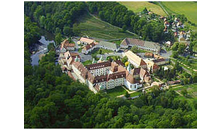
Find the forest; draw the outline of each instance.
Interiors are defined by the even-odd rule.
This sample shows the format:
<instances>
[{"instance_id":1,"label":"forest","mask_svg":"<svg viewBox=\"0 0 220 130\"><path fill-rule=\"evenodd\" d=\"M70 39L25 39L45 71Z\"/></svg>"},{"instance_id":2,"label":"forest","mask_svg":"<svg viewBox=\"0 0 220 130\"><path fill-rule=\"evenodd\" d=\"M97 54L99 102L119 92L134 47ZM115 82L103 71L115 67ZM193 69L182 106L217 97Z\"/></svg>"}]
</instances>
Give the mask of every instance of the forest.
<instances>
[{"instance_id":1,"label":"forest","mask_svg":"<svg viewBox=\"0 0 220 130\"><path fill-rule=\"evenodd\" d=\"M197 128L197 101L190 105L187 100L178 98L176 93L172 90L161 90L156 86L151 89L151 92L141 95L141 97L133 100L127 100L120 98L115 98L109 97L106 93L102 92L95 94L89 90L87 86L76 81L74 81L65 74L61 72L60 66L55 64L55 52L52 48L40 61L38 66L31 66L30 61L30 47L39 40L41 35L38 31L43 28L57 35L72 35L74 28L73 24L76 17L84 13L87 5L83 2L25 2L24 33L24 128ZM123 8L114 15L117 17L119 12L127 12L125 13L131 21L118 26L131 26L131 29L136 30L135 28L146 28L151 27L149 24L145 25L136 25L136 22L141 23L133 13L119 4L114 7ZM100 3L93 6L99 11L107 12L103 9L109 9L104 3L100 9ZM113 5L109 5L110 8L117 2L112 2ZM149 39L154 37L148 36ZM153 28L161 28L157 26ZM133 19L130 19L130 14ZM89 10L91 8L89 4Z\"/></svg>"}]
</instances>

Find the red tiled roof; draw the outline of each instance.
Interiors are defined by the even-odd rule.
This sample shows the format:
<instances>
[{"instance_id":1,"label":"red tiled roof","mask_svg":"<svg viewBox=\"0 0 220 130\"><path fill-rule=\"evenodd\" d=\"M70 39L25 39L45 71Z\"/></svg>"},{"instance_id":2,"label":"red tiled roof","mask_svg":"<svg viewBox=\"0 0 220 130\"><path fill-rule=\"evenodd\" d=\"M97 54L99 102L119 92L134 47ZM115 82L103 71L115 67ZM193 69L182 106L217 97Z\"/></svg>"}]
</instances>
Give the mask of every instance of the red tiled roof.
<instances>
[{"instance_id":1,"label":"red tiled roof","mask_svg":"<svg viewBox=\"0 0 220 130\"><path fill-rule=\"evenodd\" d=\"M108 79L109 81L111 79L124 78L126 77L126 72L124 71L120 72L118 72L111 74L109 74Z\"/></svg>"},{"instance_id":2,"label":"red tiled roof","mask_svg":"<svg viewBox=\"0 0 220 130\"><path fill-rule=\"evenodd\" d=\"M92 70L106 67L111 66L111 62L110 61L106 61L106 62L97 63L88 65L86 65L86 67L88 70Z\"/></svg>"},{"instance_id":3,"label":"red tiled roof","mask_svg":"<svg viewBox=\"0 0 220 130\"><path fill-rule=\"evenodd\" d=\"M123 62L120 60L116 60L115 62L119 65L124 66Z\"/></svg>"},{"instance_id":4,"label":"red tiled roof","mask_svg":"<svg viewBox=\"0 0 220 130\"><path fill-rule=\"evenodd\" d=\"M155 70L159 68L160 67L156 64L153 65L153 70Z\"/></svg>"},{"instance_id":5,"label":"red tiled roof","mask_svg":"<svg viewBox=\"0 0 220 130\"><path fill-rule=\"evenodd\" d=\"M92 43L87 45L82 49L84 50L88 50L96 45L95 43Z\"/></svg>"}]
</instances>

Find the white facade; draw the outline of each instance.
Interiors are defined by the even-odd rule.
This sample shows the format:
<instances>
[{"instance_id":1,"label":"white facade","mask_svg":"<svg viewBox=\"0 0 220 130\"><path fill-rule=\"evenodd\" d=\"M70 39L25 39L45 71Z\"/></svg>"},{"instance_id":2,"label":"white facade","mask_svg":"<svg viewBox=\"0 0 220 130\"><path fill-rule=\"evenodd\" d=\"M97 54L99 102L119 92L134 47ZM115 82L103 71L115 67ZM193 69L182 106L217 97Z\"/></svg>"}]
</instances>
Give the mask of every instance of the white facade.
<instances>
[{"instance_id":1,"label":"white facade","mask_svg":"<svg viewBox=\"0 0 220 130\"><path fill-rule=\"evenodd\" d=\"M96 95L97 91L94 87L92 83L89 81L88 80L88 84L86 85L88 85L90 90L94 92Z\"/></svg>"},{"instance_id":2,"label":"white facade","mask_svg":"<svg viewBox=\"0 0 220 130\"><path fill-rule=\"evenodd\" d=\"M82 83L86 83L86 81L80 74L82 73L76 68L74 68L76 67L72 65L73 72L75 73L78 78Z\"/></svg>"},{"instance_id":3,"label":"white facade","mask_svg":"<svg viewBox=\"0 0 220 130\"><path fill-rule=\"evenodd\" d=\"M124 85L130 90L136 90L141 87L142 87L142 84L137 84L139 83L133 84L131 83L125 79L124 81Z\"/></svg>"},{"instance_id":4,"label":"white facade","mask_svg":"<svg viewBox=\"0 0 220 130\"><path fill-rule=\"evenodd\" d=\"M91 73L95 76L105 75L108 74L109 71L111 67L109 66L110 67L98 68L100 69L89 70L90 72Z\"/></svg>"}]
</instances>

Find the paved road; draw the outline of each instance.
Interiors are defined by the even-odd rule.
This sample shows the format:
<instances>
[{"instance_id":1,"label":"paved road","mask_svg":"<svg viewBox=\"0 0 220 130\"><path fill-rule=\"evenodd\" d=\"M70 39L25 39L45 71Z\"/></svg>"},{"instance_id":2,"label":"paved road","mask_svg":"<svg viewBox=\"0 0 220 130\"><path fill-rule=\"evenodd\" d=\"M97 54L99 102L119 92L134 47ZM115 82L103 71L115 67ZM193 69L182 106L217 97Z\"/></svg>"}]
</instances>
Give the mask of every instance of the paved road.
<instances>
[{"instance_id":1,"label":"paved road","mask_svg":"<svg viewBox=\"0 0 220 130\"><path fill-rule=\"evenodd\" d=\"M56 45L54 41L52 40L53 41L46 40L45 36L41 36L41 39L38 41L43 45L38 45L37 48L38 52L36 52L36 53L31 55L31 60L32 60L31 62L32 66L37 65L38 65L39 59L39 55L44 54L48 51L47 46L50 44L48 43L53 43L56 48Z\"/></svg>"}]
</instances>

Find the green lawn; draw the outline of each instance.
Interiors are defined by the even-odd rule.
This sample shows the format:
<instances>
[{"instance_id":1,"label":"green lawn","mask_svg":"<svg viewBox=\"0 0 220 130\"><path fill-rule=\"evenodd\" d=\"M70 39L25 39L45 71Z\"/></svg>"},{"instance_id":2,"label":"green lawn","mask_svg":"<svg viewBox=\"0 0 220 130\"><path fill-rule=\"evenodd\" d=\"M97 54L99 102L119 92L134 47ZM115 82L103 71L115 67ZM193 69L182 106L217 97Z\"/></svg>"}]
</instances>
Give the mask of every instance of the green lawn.
<instances>
[{"instance_id":1,"label":"green lawn","mask_svg":"<svg viewBox=\"0 0 220 130\"><path fill-rule=\"evenodd\" d=\"M120 28L114 26L106 23L106 22L96 19L90 15L89 14L85 14L85 15L81 17L78 21L79 24L78 24L77 28L81 31L82 35L86 35L90 37L92 37L104 39L109 39L107 40L113 39L124 38L128 37L135 38L138 36L135 36L132 34L125 32L125 33L120 31Z\"/></svg>"},{"instance_id":2,"label":"green lawn","mask_svg":"<svg viewBox=\"0 0 220 130\"><path fill-rule=\"evenodd\" d=\"M163 4L164 8L166 9L169 14L184 14L187 18L190 21L196 24L197 24L197 3L195 2L172 2L164 1L160 3Z\"/></svg>"},{"instance_id":3,"label":"green lawn","mask_svg":"<svg viewBox=\"0 0 220 130\"><path fill-rule=\"evenodd\" d=\"M128 1L130 2L125 1L121 2L123 1L119 2L121 4L125 6L130 10L131 10L136 13L139 12L143 11L143 10L146 6L147 10L150 10L154 13L159 15L166 16L166 14L162 9L161 7L155 4L147 2L148 1L140 1L136 2Z\"/></svg>"},{"instance_id":4,"label":"green lawn","mask_svg":"<svg viewBox=\"0 0 220 130\"><path fill-rule=\"evenodd\" d=\"M108 95L111 97L116 97L120 95L122 95L126 93L126 91L123 87L119 86L118 87L114 87L116 88L106 90Z\"/></svg>"},{"instance_id":5,"label":"green lawn","mask_svg":"<svg viewBox=\"0 0 220 130\"><path fill-rule=\"evenodd\" d=\"M98 54L103 54L108 53L114 52L113 51L100 48L98 50L97 48L95 49L88 54L91 54L93 58L94 57ZM101 53L100 52L101 50Z\"/></svg>"},{"instance_id":6,"label":"green lawn","mask_svg":"<svg viewBox=\"0 0 220 130\"><path fill-rule=\"evenodd\" d=\"M86 65L92 64L92 60L88 60L84 62L83 63L84 67Z\"/></svg>"},{"instance_id":7,"label":"green lawn","mask_svg":"<svg viewBox=\"0 0 220 130\"><path fill-rule=\"evenodd\" d=\"M131 94L130 93L130 97L138 96L138 95L142 94L142 89L141 91L135 92Z\"/></svg>"}]
</instances>

